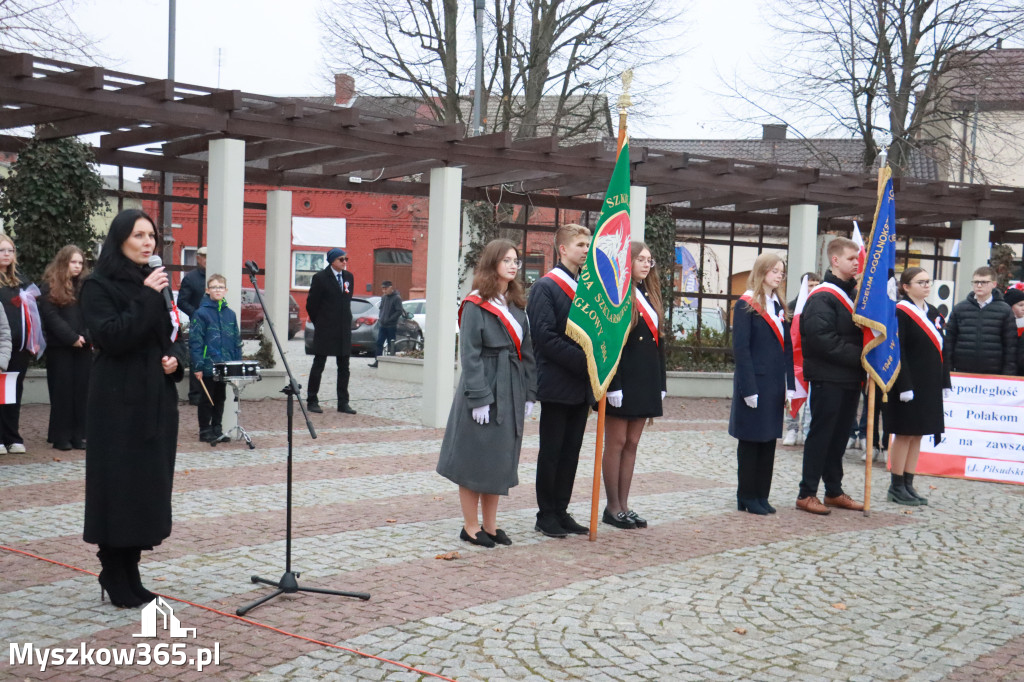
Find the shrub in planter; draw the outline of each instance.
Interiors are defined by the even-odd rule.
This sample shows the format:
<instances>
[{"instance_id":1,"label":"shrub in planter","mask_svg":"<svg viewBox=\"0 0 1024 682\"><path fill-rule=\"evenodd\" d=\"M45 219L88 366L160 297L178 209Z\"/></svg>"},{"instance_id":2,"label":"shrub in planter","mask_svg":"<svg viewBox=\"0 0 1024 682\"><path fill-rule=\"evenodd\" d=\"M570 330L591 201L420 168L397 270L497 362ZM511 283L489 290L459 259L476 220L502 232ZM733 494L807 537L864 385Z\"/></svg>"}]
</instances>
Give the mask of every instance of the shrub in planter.
<instances>
[{"instance_id":1,"label":"shrub in planter","mask_svg":"<svg viewBox=\"0 0 1024 682\"><path fill-rule=\"evenodd\" d=\"M724 332L717 332L705 327L698 336L695 330L688 333L681 339L670 341L666 349L666 366L669 371L689 371L732 372L734 367L731 343Z\"/></svg>"}]
</instances>

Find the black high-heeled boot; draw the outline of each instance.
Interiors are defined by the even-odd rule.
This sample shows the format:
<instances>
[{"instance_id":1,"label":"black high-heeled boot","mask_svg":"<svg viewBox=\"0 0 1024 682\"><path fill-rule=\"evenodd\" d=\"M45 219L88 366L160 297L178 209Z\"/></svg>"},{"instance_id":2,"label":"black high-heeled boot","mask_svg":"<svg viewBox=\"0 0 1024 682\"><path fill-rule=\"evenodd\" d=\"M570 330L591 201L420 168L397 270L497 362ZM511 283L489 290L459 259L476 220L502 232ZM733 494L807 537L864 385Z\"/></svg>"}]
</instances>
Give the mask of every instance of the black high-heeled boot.
<instances>
[{"instance_id":1,"label":"black high-heeled boot","mask_svg":"<svg viewBox=\"0 0 1024 682\"><path fill-rule=\"evenodd\" d=\"M928 505L928 500L919 494L913 486L913 481L915 474L906 472L904 474L904 487L908 493L919 501L920 505Z\"/></svg>"},{"instance_id":2,"label":"black high-heeled boot","mask_svg":"<svg viewBox=\"0 0 1024 682\"><path fill-rule=\"evenodd\" d=\"M138 548L129 548L121 551L123 551L123 561L128 584L133 594L144 601L142 602L147 604L157 598L157 595L145 588L142 583L139 568L139 564L141 556L141 550Z\"/></svg>"},{"instance_id":3,"label":"black high-heeled boot","mask_svg":"<svg viewBox=\"0 0 1024 682\"><path fill-rule=\"evenodd\" d=\"M144 603L131 589L125 569L123 555L124 550L101 546L97 554L102 566L98 579L101 586L101 601L104 590L109 596L112 604L121 608L135 608Z\"/></svg>"}]
</instances>

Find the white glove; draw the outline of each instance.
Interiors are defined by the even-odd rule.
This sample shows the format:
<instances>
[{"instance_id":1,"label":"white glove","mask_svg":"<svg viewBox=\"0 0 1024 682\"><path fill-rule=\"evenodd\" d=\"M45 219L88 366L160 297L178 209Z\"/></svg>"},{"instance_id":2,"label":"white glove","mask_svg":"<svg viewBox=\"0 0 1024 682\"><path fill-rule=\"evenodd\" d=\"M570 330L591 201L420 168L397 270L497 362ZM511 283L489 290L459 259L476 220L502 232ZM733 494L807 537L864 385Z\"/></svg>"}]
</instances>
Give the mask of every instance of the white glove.
<instances>
[{"instance_id":1,"label":"white glove","mask_svg":"<svg viewBox=\"0 0 1024 682\"><path fill-rule=\"evenodd\" d=\"M949 400L953 397L953 393L952 389L948 388L944 388L943 391L943 399L945 400Z\"/></svg>"},{"instance_id":2,"label":"white glove","mask_svg":"<svg viewBox=\"0 0 1024 682\"><path fill-rule=\"evenodd\" d=\"M787 390L786 393L786 399L790 401L795 399L798 397L796 391L794 390Z\"/></svg>"},{"instance_id":3,"label":"white glove","mask_svg":"<svg viewBox=\"0 0 1024 682\"><path fill-rule=\"evenodd\" d=\"M620 389L616 391L612 391L607 393L608 404L613 407L618 408L622 406L623 393Z\"/></svg>"},{"instance_id":4,"label":"white glove","mask_svg":"<svg viewBox=\"0 0 1024 682\"><path fill-rule=\"evenodd\" d=\"M912 389L908 391L904 391L899 394L899 400L902 402L911 402L914 398L914 393Z\"/></svg>"},{"instance_id":5,"label":"white glove","mask_svg":"<svg viewBox=\"0 0 1024 682\"><path fill-rule=\"evenodd\" d=\"M477 423L482 425L489 423L489 405L479 407L472 409L472 417Z\"/></svg>"},{"instance_id":6,"label":"white glove","mask_svg":"<svg viewBox=\"0 0 1024 682\"><path fill-rule=\"evenodd\" d=\"M661 399L664 400L667 394L666 391L661 391Z\"/></svg>"},{"instance_id":7,"label":"white glove","mask_svg":"<svg viewBox=\"0 0 1024 682\"><path fill-rule=\"evenodd\" d=\"M525 406L524 413L527 418L531 416L534 405L534 401L526 401Z\"/></svg>"},{"instance_id":8,"label":"white glove","mask_svg":"<svg viewBox=\"0 0 1024 682\"><path fill-rule=\"evenodd\" d=\"M758 393L753 395L744 397L743 400L747 406L753 409L757 409L758 397Z\"/></svg>"}]
</instances>

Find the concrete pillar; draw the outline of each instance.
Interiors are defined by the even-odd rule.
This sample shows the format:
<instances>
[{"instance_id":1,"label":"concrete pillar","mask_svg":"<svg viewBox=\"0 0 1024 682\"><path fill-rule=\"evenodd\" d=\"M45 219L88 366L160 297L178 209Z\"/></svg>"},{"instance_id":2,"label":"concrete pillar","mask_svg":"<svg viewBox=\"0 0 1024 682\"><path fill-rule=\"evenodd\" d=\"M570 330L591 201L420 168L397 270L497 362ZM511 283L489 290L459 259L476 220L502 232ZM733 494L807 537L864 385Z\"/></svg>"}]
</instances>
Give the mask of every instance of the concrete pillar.
<instances>
[{"instance_id":1,"label":"concrete pillar","mask_svg":"<svg viewBox=\"0 0 1024 682\"><path fill-rule=\"evenodd\" d=\"M217 272L227 278L227 304L240 316L241 310L243 224L245 141L230 139L220 139L209 142L208 236L207 277ZM237 424L232 393L229 386L223 419L223 429L225 433Z\"/></svg>"},{"instance_id":2,"label":"concrete pillar","mask_svg":"<svg viewBox=\"0 0 1024 682\"><path fill-rule=\"evenodd\" d=\"M992 228L992 223L986 220L971 220L962 222L961 244L959 254L959 265L957 269L955 298L957 302L966 298L967 294L972 291L971 283L973 272L979 267L989 265L990 254L991 250L990 243Z\"/></svg>"},{"instance_id":3,"label":"concrete pillar","mask_svg":"<svg viewBox=\"0 0 1024 682\"><path fill-rule=\"evenodd\" d=\"M787 287L786 292L787 298L794 299L799 292L800 280L804 272L817 270L816 257L817 243L818 205L795 205L790 207L790 215L787 268ZM826 269L823 264L822 270Z\"/></svg>"},{"instance_id":4,"label":"concrete pillar","mask_svg":"<svg viewBox=\"0 0 1024 682\"><path fill-rule=\"evenodd\" d=\"M424 425L436 428L445 426L454 394L457 309L456 304L458 291L461 182L462 172L460 168L434 168L430 174L426 316L429 321L428 332L425 336L422 417Z\"/></svg>"},{"instance_id":5,"label":"concrete pillar","mask_svg":"<svg viewBox=\"0 0 1024 682\"><path fill-rule=\"evenodd\" d=\"M630 186L630 212L631 234L632 240L637 241L644 241L646 212L647 188L642 186Z\"/></svg>"},{"instance_id":6,"label":"concrete pillar","mask_svg":"<svg viewBox=\"0 0 1024 682\"><path fill-rule=\"evenodd\" d=\"M265 303L279 339L286 348L289 320L289 299L291 264L292 191L272 190L267 193L266 262L262 265L265 270ZM280 359L275 348L275 357L278 368L282 368ZM270 339L270 329L265 325L264 335Z\"/></svg>"}]
</instances>

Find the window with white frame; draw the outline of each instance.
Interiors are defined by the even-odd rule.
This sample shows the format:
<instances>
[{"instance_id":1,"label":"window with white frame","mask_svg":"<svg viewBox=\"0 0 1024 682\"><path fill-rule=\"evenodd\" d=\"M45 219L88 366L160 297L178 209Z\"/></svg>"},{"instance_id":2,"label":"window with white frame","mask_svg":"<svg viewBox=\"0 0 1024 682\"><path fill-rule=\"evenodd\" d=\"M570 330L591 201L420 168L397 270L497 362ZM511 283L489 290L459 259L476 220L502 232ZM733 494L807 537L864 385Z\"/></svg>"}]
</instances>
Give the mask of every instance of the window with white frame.
<instances>
[{"instance_id":1,"label":"window with white frame","mask_svg":"<svg viewBox=\"0 0 1024 682\"><path fill-rule=\"evenodd\" d=\"M191 246L183 246L181 250L180 259L181 265L186 266L196 266L196 257L197 247Z\"/></svg>"},{"instance_id":2,"label":"window with white frame","mask_svg":"<svg viewBox=\"0 0 1024 682\"><path fill-rule=\"evenodd\" d=\"M319 251L314 252L300 251L292 251L292 288L299 289L309 289L312 276L327 266L325 252Z\"/></svg>"}]
</instances>

